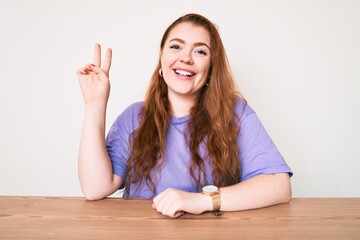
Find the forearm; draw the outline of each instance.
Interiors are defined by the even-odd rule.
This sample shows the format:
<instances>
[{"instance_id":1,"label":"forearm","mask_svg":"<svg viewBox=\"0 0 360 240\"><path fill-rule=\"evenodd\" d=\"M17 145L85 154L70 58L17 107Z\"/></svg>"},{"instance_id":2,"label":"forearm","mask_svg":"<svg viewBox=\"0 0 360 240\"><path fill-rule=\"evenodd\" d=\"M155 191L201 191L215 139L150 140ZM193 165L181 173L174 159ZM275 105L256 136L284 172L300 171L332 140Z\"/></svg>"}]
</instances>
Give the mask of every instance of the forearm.
<instances>
[{"instance_id":1,"label":"forearm","mask_svg":"<svg viewBox=\"0 0 360 240\"><path fill-rule=\"evenodd\" d=\"M99 106L86 106L85 110L85 114L79 152L78 167L80 183L84 194L87 199L94 200L103 198L115 191L117 186L116 185L112 171L111 161L107 152L105 142L105 137L106 105Z\"/></svg>"},{"instance_id":2,"label":"forearm","mask_svg":"<svg viewBox=\"0 0 360 240\"><path fill-rule=\"evenodd\" d=\"M260 175L249 179L245 181L238 184L226 187L220 189L221 205L221 211L234 211L258 208L264 207L287 202L291 200L291 188L289 176L287 173L280 173L278 174Z\"/></svg>"},{"instance_id":3,"label":"forearm","mask_svg":"<svg viewBox=\"0 0 360 240\"><path fill-rule=\"evenodd\" d=\"M221 207L220 211L237 211L264 207L287 202L291 199L291 189L289 175L286 173L279 173L281 174L264 175L260 175L247 180L238 184L227 187L220 188ZM153 208L165 215L172 217L179 217L184 212L195 214L199 214L204 212L213 210L213 202L211 196L200 193L188 192L180 190L169 188L154 198L153 203Z\"/></svg>"}]
</instances>

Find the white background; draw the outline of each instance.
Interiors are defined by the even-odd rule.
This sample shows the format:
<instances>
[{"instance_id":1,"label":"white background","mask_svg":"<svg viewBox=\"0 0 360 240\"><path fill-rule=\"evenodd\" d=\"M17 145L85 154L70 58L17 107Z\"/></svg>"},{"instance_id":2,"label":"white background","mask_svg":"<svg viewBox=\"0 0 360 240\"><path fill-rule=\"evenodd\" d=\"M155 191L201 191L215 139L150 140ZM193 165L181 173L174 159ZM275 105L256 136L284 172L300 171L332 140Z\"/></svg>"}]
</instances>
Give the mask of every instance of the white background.
<instances>
[{"instance_id":1,"label":"white background","mask_svg":"<svg viewBox=\"0 0 360 240\"><path fill-rule=\"evenodd\" d=\"M80 67L92 60L94 43L100 42L104 48L109 47L113 48L113 63L111 71L112 90L108 107L107 129L122 110L132 102L142 100L151 75L157 62L160 39L166 27L179 16L191 12L203 14L217 25L226 48L234 76L241 91L254 109L295 174L292 179L293 197L360 197L360 139L360 1L342 0L293 0L253 1L249 0L229 1L114 1L106 0L96 1L0 0L0 195L82 196L77 176L77 156L84 111L82 97L75 72Z\"/></svg>"}]
</instances>

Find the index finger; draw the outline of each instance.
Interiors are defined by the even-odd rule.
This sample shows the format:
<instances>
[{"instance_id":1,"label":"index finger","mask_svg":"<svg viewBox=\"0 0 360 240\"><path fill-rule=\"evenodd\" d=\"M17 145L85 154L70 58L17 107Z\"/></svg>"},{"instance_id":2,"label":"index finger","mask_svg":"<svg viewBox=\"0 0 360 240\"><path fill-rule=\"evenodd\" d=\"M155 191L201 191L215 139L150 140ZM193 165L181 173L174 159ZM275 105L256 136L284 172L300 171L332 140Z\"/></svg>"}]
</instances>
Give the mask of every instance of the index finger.
<instances>
[{"instance_id":1,"label":"index finger","mask_svg":"<svg viewBox=\"0 0 360 240\"><path fill-rule=\"evenodd\" d=\"M155 197L153 199L153 204L156 209L160 201L163 197L164 193L166 190L160 193Z\"/></svg>"},{"instance_id":2,"label":"index finger","mask_svg":"<svg viewBox=\"0 0 360 240\"><path fill-rule=\"evenodd\" d=\"M103 65L103 69L109 76L109 71L111 66L112 54L112 49L110 48L108 48L106 52L105 60L104 60Z\"/></svg>"},{"instance_id":3,"label":"index finger","mask_svg":"<svg viewBox=\"0 0 360 240\"><path fill-rule=\"evenodd\" d=\"M94 53L93 64L98 67L100 67L101 63L101 47L99 43L96 43L94 49Z\"/></svg>"}]
</instances>

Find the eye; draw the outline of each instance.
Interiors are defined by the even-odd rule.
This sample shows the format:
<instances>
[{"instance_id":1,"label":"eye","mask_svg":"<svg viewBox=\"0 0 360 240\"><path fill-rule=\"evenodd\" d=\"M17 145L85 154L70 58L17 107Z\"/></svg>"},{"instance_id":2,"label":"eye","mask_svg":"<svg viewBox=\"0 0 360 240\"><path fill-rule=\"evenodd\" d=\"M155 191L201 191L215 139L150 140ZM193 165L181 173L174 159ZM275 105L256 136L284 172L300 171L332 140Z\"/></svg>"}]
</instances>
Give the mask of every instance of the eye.
<instances>
[{"instance_id":1,"label":"eye","mask_svg":"<svg viewBox=\"0 0 360 240\"><path fill-rule=\"evenodd\" d=\"M180 46L177 44L172 44L174 45L170 45L170 49L175 49L176 50L180 49Z\"/></svg>"},{"instance_id":2,"label":"eye","mask_svg":"<svg viewBox=\"0 0 360 240\"><path fill-rule=\"evenodd\" d=\"M195 52L201 55L207 56L208 55L207 51L200 49L201 50L196 50Z\"/></svg>"}]
</instances>

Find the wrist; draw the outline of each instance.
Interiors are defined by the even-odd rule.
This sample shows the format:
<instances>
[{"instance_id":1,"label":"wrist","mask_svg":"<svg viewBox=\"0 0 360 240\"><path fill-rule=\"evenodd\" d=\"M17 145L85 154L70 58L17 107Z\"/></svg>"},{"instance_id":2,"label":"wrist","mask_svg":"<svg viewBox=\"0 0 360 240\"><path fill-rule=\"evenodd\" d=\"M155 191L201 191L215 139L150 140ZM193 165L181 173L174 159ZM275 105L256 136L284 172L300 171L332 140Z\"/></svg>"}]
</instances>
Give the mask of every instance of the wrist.
<instances>
[{"instance_id":1,"label":"wrist","mask_svg":"<svg viewBox=\"0 0 360 240\"><path fill-rule=\"evenodd\" d=\"M211 200L212 204L209 208L208 206L208 211L212 211L216 212L220 210L221 206L220 192L219 188L213 185L207 185L202 188L202 192L200 192Z\"/></svg>"},{"instance_id":2,"label":"wrist","mask_svg":"<svg viewBox=\"0 0 360 240\"><path fill-rule=\"evenodd\" d=\"M107 106L107 101L105 100L100 100L96 101L85 101L84 107L85 105L85 110L106 110Z\"/></svg>"},{"instance_id":3,"label":"wrist","mask_svg":"<svg viewBox=\"0 0 360 240\"><path fill-rule=\"evenodd\" d=\"M93 115L102 116L106 114L107 104L106 102L93 102L91 103L85 103L85 111L86 115Z\"/></svg>"},{"instance_id":4,"label":"wrist","mask_svg":"<svg viewBox=\"0 0 360 240\"><path fill-rule=\"evenodd\" d=\"M202 212L212 211L213 209L213 201L211 196L203 194L204 193L199 193L201 200L201 204Z\"/></svg>"}]
</instances>

